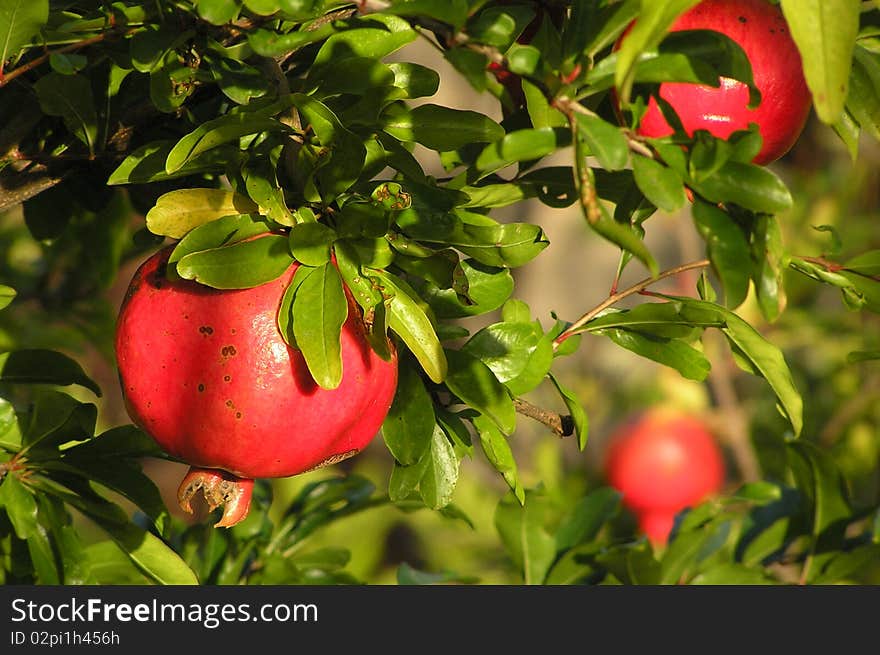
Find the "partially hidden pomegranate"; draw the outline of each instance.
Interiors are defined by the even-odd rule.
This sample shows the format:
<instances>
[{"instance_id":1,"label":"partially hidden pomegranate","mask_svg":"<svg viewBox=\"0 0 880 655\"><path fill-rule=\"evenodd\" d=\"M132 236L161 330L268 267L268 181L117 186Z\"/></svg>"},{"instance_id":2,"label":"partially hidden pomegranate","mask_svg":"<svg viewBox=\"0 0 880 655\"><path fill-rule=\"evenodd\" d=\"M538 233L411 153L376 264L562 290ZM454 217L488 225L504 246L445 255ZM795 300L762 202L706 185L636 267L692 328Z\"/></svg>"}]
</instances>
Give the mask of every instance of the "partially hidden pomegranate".
<instances>
[{"instance_id":1,"label":"partially hidden pomegranate","mask_svg":"<svg viewBox=\"0 0 880 655\"><path fill-rule=\"evenodd\" d=\"M748 109L749 95L748 86L737 80L722 77L720 87L683 83L662 83L658 94L674 108L688 135L702 128L720 138L727 139L734 131L748 129L750 123L757 123L763 140L762 148L753 161L757 164L767 164L781 157L790 150L803 130L811 108L812 98L804 78L800 54L790 34L781 9L765 0L704 0L677 18L670 31L703 29L716 31L726 35L742 47L752 66L754 82L761 94L761 103L754 109ZM664 117L655 99L651 97L637 132L647 137L660 137L673 134L673 130Z\"/></svg>"},{"instance_id":2,"label":"partially hidden pomegranate","mask_svg":"<svg viewBox=\"0 0 880 655\"><path fill-rule=\"evenodd\" d=\"M115 347L124 400L131 419L171 455L192 466L179 488L178 499L183 510L192 512L190 501L201 490L212 510L223 505L223 514L217 526L230 527L247 516L254 479L290 476L345 459L363 449L377 433L394 397L397 381L397 356L386 362L372 350L367 340L361 311L346 288L349 310L341 335L343 374L341 384L333 390L322 389L313 381L301 352L286 345L277 326L277 314L284 291L299 264L294 263L281 277L252 289L218 290L190 281L167 279L165 272L171 248L165 248L147 259L133 277L118 318Z\"/></svg>"},{"instance_id":3,"label":"partially hidden pomegranate","mask_svg":"<svg viewBox=\"0 0 880 655\"><path fill-rule=\"evenodd\" d=\"M670 408L653 408L619 427L610 438L605 461L605 472L609 483L623 494L622 502L637 516L640 528L655 545L665 543L673 526L675 515L685 508L693 506L720 490L724 482L725 468L722 454L712 434L698 418Z\"/></svg>"}]
</instances>

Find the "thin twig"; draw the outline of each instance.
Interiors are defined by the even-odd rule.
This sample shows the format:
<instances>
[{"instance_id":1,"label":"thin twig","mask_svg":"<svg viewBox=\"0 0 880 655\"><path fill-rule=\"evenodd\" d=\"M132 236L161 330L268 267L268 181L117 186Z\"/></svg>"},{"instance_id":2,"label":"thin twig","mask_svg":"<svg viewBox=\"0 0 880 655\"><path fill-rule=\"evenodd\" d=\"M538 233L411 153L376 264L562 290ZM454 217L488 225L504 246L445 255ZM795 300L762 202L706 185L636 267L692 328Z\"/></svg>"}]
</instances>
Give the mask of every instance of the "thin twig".
<instances>
[{"instance_id":1,"label":"thin twig","mask_svg":"<svg viewBox=\"0 0 880 655\"><path fill-rule=\"evenodd\" d=\"M549 428L560 437L566 437L574 434L574 422L572 416L568 415L562 415L555 412L538 407L520 398L516 398L513 402L516 411L543 424Z\"/></svg>"},{"instance_id":2,"label":"thin twig","mask_svg":"<svg viewBox=\"0 0 880 655\"><path fill-rule=\"evenodd\" d=\"M600 313L620 301L630 296L641 292L649 286L659 281L686 271L707 267L711 263L707 258L678 266L659 273L657 277L649 277L622 291L614 294L590 310L573 323L554 339L554 350L565 340L578 332L583 326L594 318Z\"/></svg>"},{"instance_id":3,"label":"thin twig","mask_svg":"<svg viewBox=\"0 0 880 655\"><path fill-rule=\"evenodd\" d=\"M138 31L139 28L133 28L121 33L110 30L76 43L71 44L51 51L47 51L42 55L16 68L5 75L0 70L0 89L4 86L21 75L40 66L48 60L54 54L61 54L77 50L102 41L109 37L121 34L123 37Z\"/></svg>"}]
</instances>

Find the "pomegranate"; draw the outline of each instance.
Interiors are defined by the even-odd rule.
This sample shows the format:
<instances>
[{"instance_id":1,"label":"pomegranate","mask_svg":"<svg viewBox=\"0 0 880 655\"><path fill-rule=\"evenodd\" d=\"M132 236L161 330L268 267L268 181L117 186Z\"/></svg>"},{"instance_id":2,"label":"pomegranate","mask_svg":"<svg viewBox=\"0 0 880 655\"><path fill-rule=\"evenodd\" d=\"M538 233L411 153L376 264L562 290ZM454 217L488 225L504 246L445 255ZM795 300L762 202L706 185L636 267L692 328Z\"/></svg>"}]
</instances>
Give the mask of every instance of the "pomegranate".
<instances>
[{"instance_id":1,"label":"pomegranate","mask_svg":"<svg viewBox=\"0 0 880 655\"><path fill-rule=\"evenodd\" d=\"M752 122L757 123L763 140L762 148L753 160L757 164L767 164L781 157L790 150L802 132L809 114L812 99L804 78L801 58L780 8L764 0L705 0L680 16L669 31L702 29L713 30L726 35L742 47L752 66L754 82L761 94L761 103L754 109L748 109L749 95L748 85L736 80L722 77L720 87L683 83L662 83L658 94L674 108L689 135L702 128L717 137L727 139L734 131L747 129ZM674 131L664 118L656 100L652 97L638 130L643 136L658 137L670 135Z\"/></svg>"},{"instance_id":2,"label":"pomegranate","mask_svg":"<svg viewBox=\"0 0 880 655\"><path fill-rule=\"evenodd\" d=\"M361 312L346 288L349 314L341 332L342 381L334 390L321 389L312 379L301 352L286 345L277 326L277 312L285 290L299 264L294 263L281 277L252 289L218 290L187 280L169 280L164 273L171 248L165 248L146 260L134 275L119 314L115 346L124 400L131 418L169 454L193 466L179 487L178 499L183 510L192 512L190 501L201 490L212 510L223 505L223 515L216 526L230 527L247 516L254 478L286 477L339 461L360 452L376 435L391 404L397 384L397 357L385 362L369 347Z\"/></svg>"},{"instance_id":3,"label":"pomegranate","mask_svg":"<svg viewBox=\"0 0 880 655\"><path fill-rule=\"evenodd\" d=\"M698 418L667 408L655 408L621 426L611 437L606 455L605 470L609 483L623 494L623 502L638 518L640 529L656 544L666 543L677 513L702 501L722 488L725 472L723 458L713 436Z\"/></svg>"}]
</instances>

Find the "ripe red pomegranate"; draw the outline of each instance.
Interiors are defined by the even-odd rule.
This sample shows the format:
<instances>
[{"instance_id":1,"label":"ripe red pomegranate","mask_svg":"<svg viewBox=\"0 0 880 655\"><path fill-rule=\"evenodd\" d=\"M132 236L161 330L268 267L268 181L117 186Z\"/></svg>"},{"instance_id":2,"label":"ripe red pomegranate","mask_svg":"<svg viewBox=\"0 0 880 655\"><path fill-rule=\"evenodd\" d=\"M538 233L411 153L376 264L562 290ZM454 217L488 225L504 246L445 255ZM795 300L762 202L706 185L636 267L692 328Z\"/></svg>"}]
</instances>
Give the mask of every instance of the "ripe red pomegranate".
<instances>
[{"instance_id":1,"label":"ripe red pomegranate","mask_svg":"<svg viewBox=\"0 0 880 655\"><path fill-rule=\"evenodd\" d=\"M610 484L623 494L623 503L638 516L640 529L656 544L665 543L672 528L675 515L684 508L695 505L720 490L724 480L724 464L721 452L713 436L699 419L671 409L655 408L621 426L611 437L606 455L605 472Z\"/></svg>"},{"instance_id":2,"label":"ripe red pomegranate","mask_svg":"<svg viewBox=\"0 0 880 655\"><path fill-rule=\"evenodd\" d=\"M766 164L779 158L789 151L801 134L809 114L812 99L804 78L801 58L780 8L764 0L705 0L680 16L670 31L705 29L722 32L743 48L752 66L754 81L763 98L756 109L748 109L749 96L747 84L723 77L719 87L682 83L662 83L658 92L675 110L688 134L703 128L719 138L728 138L734 131L747 129L752 122L757 123L763 139L762 148L753 161L757 164ZM662 115L656 100L652 97L638 130L643 136L660 137L672 134L673 130Z\"/></svg>"},{"instance_id":3,"label":"ripe red pomegranate","mask_svg":"<svg viewBox=\"0 0 880 655\"><path fill-rule=\"evenodd\" d=\"M294 263L281 277L255 288L240 290L217 290L186 280L168 280L165 269L171 247L151 256L135 273L120 311L116 335L116 355L126 407L133 421L152 437L167 452L192 466L178 489L180 507L191 513L190 501L201 489L211 509L224 505L224 513L217 526L230 527L247 516L254 478L286 477L339 461L360 452L375 436L392 402L397 382L397 354L388 363L375 354L367 341L361 311L347 291L349 313L341 334L343 373L341 384L334 390L320 389L312 379L301 353L285 344L275 321L282 296L298 265Z\"/></svg>"}]
</instances>

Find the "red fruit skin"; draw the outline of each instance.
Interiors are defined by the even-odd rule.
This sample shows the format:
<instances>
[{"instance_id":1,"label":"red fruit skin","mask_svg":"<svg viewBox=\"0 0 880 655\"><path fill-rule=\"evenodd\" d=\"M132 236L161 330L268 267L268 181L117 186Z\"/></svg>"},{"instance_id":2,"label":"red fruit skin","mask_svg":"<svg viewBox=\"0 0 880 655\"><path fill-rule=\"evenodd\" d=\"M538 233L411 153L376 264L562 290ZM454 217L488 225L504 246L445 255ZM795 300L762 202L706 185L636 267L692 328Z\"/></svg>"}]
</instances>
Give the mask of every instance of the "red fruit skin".
<instances>
[{"instance_id":1,"label":"red fruit skin","mask_svg":"<svg viewBox=\"0 0 880 655\"><path fill-rule=\"evenodd\" d=\"M281 277L257 287L243 290L217 290L189 281L170 281L164 275L170 247L150 257L136 272L120 311L116 336L116 355L126 407L133 421L153 437L166 452L193 466L223 470L243 478L286 477L346 458L362 450L375 437L391 404L397 383L397 357L386 363L368 345L360 310L348 293L349 315L342 329L343 378L335 390L325 390L314 384L301 353L286 345L277 327L276 317L282 296L298 265L292 265Z\"/></svg>"},{"instance_id":2,"label":"red fruit skin","mask_svg":"<svg viewBox=\"0 0 880 655\"><path fill-rule=\"evenodd\" d=\"M664 541L672 525L672 517L681 510L694 505L720 490L724 482L725 470L722 454L713 436L698 419L672 410L654 409L623 425L611 436L606 454L605 471L609 483L623 494L623 503L639 517L642 528L653 539Z\"/></svg>"},{"instance_id":3,"label":"red fruit skin","mask_svg":"<svg viewBox=\"0 0 880 655\"><path fill-rule=\"evenodd\" d=\"M703 128L719 138L728 138L734 131L748 129L750 122L758 123L764 145L753 161L757 164L766 164L776 160L789 151L802 132L810 112L812 99L804 78L801 58L781 11L764 0L705 0L680 16L669 31L709 29L723 33L742 47L752 65L754 81L763 98L756 109L748 109L749 96L747 84L723 77L719 87L680 83L662 83L659 95L673 106L688 134ZM663 116L656 101L652 96L638 132L644 136L657 137L670 135L674 132Z\"/></svg>"}]
</instances>

